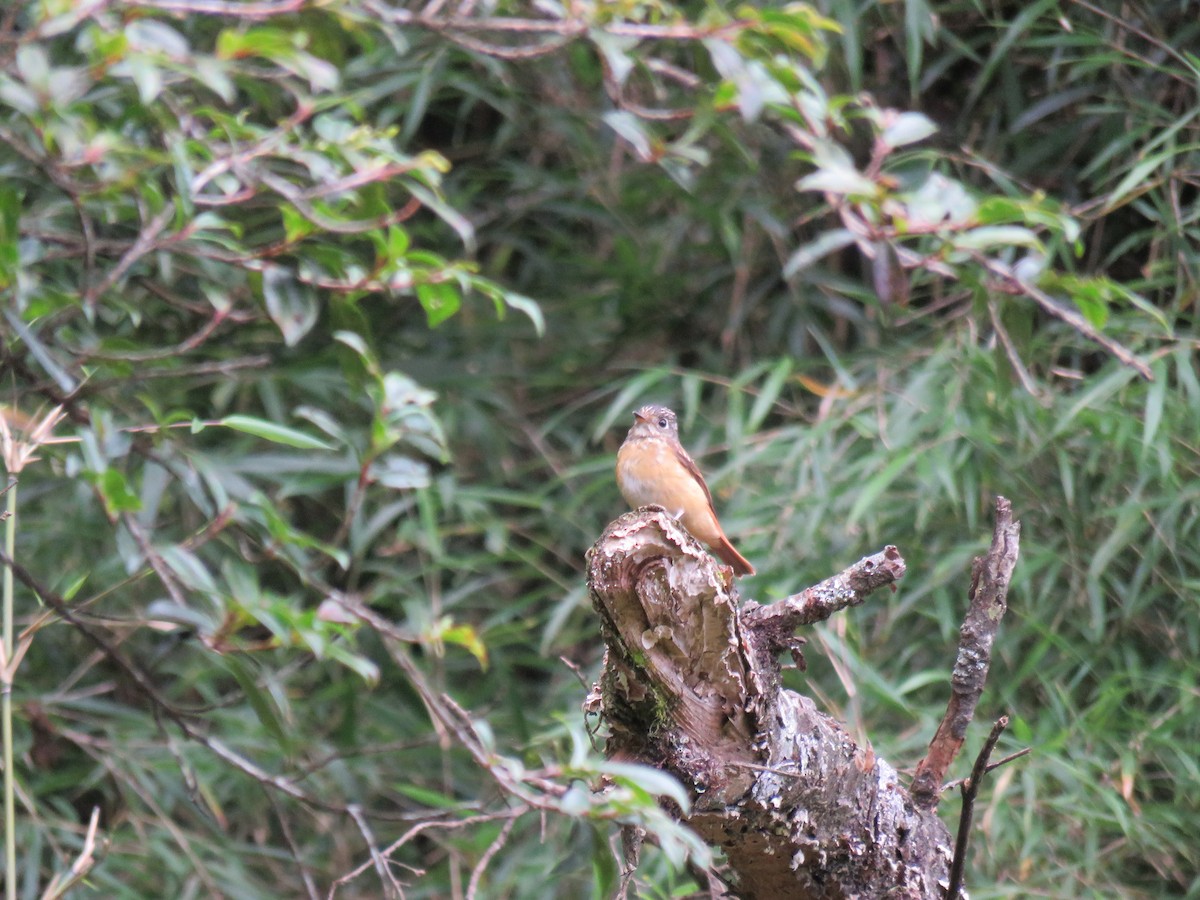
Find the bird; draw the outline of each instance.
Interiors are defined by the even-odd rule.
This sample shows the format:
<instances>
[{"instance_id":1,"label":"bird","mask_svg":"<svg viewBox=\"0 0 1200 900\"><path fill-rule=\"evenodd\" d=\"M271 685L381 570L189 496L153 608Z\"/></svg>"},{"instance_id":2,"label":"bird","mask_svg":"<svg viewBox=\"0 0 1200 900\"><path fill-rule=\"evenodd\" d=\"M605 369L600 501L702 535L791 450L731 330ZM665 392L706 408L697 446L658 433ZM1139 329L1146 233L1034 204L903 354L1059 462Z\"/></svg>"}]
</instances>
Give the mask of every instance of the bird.
<instances>
[{"instance_id":1,"label":"bird","mask_svg":"<svg viewBox=\"0 0 1200 900\"><path fill-rule=\"evenodd\" d=\"M716 515L711 494L698 467L680 443L676 413L665 406L646 405L633 412L634 422L618 452L616 474L619 491L632 509L652 505L662 506L691 534L709 546L738 576L755 574L754 566L735 549L725 534Z\"/></svg>"}]
</instances>

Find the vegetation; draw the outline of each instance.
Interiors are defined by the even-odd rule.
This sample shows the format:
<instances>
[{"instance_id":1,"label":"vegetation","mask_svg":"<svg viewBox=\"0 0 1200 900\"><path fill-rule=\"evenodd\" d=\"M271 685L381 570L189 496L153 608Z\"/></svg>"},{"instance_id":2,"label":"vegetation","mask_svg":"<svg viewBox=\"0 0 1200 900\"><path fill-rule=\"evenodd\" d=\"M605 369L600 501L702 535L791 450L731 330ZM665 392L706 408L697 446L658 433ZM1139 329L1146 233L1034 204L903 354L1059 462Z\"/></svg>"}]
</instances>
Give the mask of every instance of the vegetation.
<instances>
[{"instance_id":1,"label":"vegetation","mask_svg":"<svg viewBox=\"0 0 1200 900\"><path fill-rule=\"evenodd\" d=\"M13 581L6 677L12 683L13 887L20 896L381 896L611 896L617 880L616 821L644 821L658 837L635 876L643 897L684 894L707 853L655 805L679 789L657 773L605 763L581 708L602 647L582 583L583 554L621 505L610 470L632 408L648 399L673 404L735 542L760 571L743 592L764 602L796 591L893 542L910 564L901 588L812 631L808 671L793 680L901 770L914 766L940 719L973 556L987 543L992 496L1007 495L1024 526L1023 552L980 715L1014 719L997 753L1034 748L986 785L968 876L972 897L1198 895L1200 536L1197 340L1200 108L1196 18L1180 3L1130 2L1120 18L1084 0L1008 4L931 0L726 8L682 2L401 7L376 2L30 1L0 9L0 363ZM85 885L68 888L85 842L96 809L96 843ZM591 793L602 771L616 787Z\"/></svg>"}]
</instances>

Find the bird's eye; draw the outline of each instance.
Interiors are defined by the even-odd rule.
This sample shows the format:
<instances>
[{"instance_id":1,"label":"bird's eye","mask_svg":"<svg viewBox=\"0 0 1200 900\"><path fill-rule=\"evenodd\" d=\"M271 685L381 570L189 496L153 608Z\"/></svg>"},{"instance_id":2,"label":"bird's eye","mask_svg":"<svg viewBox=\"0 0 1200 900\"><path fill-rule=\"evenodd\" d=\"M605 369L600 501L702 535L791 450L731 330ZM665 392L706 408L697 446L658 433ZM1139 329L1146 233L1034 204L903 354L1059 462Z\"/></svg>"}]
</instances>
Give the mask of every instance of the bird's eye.
<instances>
[{"instance_id":1,"label":"bird's eye","mask_svg":"<svg viewBox=\"0 0 1200 900\"><path fill-rule=\"evenodd\" d=\"M667 428L668 423L666 418L659 418L657 423L659 427L664 429Z\"/></svg>"}]
</instances>

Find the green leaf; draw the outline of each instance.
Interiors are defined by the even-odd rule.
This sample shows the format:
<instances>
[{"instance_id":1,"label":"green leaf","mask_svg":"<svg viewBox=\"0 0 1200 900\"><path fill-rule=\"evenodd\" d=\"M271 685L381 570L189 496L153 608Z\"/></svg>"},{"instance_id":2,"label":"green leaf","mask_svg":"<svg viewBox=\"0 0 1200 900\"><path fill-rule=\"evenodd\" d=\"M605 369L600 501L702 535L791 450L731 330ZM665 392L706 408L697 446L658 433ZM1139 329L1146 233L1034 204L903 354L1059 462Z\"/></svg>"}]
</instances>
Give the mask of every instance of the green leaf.
<instances>
[{"instance_id":1,"label":"green leaf","mask_svg":"<svg viewBox=\"0 0 1200 900\"><path fill-rule=\"evenodd\" d=\"M78 386L75 379L58 361L54 352L14 311L6 306L3 310L4 317L29 352L54 380L63 392L69 394L74 392Z\"/></svg>"},{"instance_id":2,"label":"green leaf","mask_svg":"<svg viewBox=\"0 0 1200 900\"><path fill-rule=\"evenodd\" d=\"M184 607L170 600L161 599L151 602L144 611L145 620L152 623L157 622L167 622L175 624L205 636L212 634L215 630L216 624L210 615L190 607Z\"/></svg>"},{"instance_id":3,"label":"green leaf","mask_svg":"<svg viewBox=\"0 0 1200 900\"><path fill-rule=\"evenodd\" d=\"M1103 328L1107 322L1109 313L1107 299L1101 285L1093 280L1077 279L1071 279L1070 298L1092 325L1099 329Z\"/></svg>"},{"instance_id":4,"label":"green leaf","mask_svg":"<svg viewBox=\"0 0 1200 900\"><path fill-rule=\"evenodd\" d=\"M294 549L312 549L326 555L344 570L349 563L349 556L345 550L322 541L305 532L288 520L277 505L264 495L259 494L250 499L256 504L256 508L264 519L269 533L274 540L284 547Z\"/></svg>"},{"instance_id":5,"label":"green leaf","mask_svg":"<svg viewBox=\"0 0 1200 900\"><path fill-rule=\"evenodd\" d=\"M636 789L653 798L665 797L675 802L685 814L690 810L691 799L683 785L672 775L647 765L607 761L597 766L598 771L608 775L616 781Z\"/></svg>"},{"instance_id":6,"label":"green leaf","mask_svg":"<svg viewBox=\"0 0 1200 900\"><path fill-rule=\"evenodd\" d=\"M589 37L600 52L608 68L609 74L615 84L623 85L636 65L631 53L637 46L637 39L632 37L621 37L597 28L589 31Z\"/></svg>"},{"instance_id":7,"label":"green leaf","mask_svg":"<svg viewBox=\"0 0 1200 900\"><path fill-rule=\"evenodd\" d=\"M436 190L430 189L413 181L405 183L410 193L426 207L433 212L457 233L468 252L474 252L476 245L475 230L470 220L446 201ZM422 154L421 160L425 160L430 154ZM445 164L441 157L435 158Z\"/></svg>"},{"instance_id":8,"label":"green leaf","mask_svg":"<svg viewBox=\"0 0 1200 900\"><path fill-rule=\"evenodd\" d=\"M590 826L589 830L591 849L593 896L599 898L615 897L618 893L619 872L614 854L608 840L607 828L603 834L598 827Z\"/></svg>"},{"instance_id":9,"label":"green leaf","mask_svg":"<svg viewBox=\"0 0 1200 900\"><path fill-rule=\"evenodd\" d=\"M234 59L257 56L271 61L283 69L306 79L312 91L328 91L336 87L340 81L336 67L300 49L308 42L308 36L304 32L267 27L256 27L244 29L226 29L218 36L216 48L218 57L224 59Z\"/></svg>"},{"instance_id":10,"label":"green leaf","mask_svg":"<svg viewBox=\"0 0 1200 900\"><path fill-rule=\"evenodd\" d=\"M1128 196L1136 191L1140 192L1147 188L1147 180L1153 172L1171 160L1177 151L1173 150L1154 154L1134 165L1115 187L1106 196L1106 211L1111 211L1125 202Z\"/></svg>"},{"instance_id":11,"label":"green leaf","mask_svg":"<svg viewBox=\"0 0 1200 900\"><path fill-rule=\"evenodd\" d=\"M545 320L539 304L534 300L521 294L506 290L502 294L504 304L527 316L533 324L538 338L545 335Z\"/></svg>"},{"instance_id":12,"label":"green leaf","mask_svg":"<svg viewBox=\"0 0 1200 900\"><path fill-rule=\"evenodd\" d=\"M416 293L419 301L426 312L428 324L431 328L437 327L456 313L461 306L461 296L456 286L447 282L417 284Z\"/></svg>"},{"instance_id":13,"label":"green leaf","mask_svg":"<svg viewBox=\"0 0 1200 900\"><path fill-rule=\"evenodd\" d=\"M1149 449L1156 439L1162 420L1165 406L1168 381L1166 366L1162 360L1157 360L1150 366L1155 379L1151 384L1147 392L1143 418L1143 425L1142 444L1143 450Z\"/></svg>"},{"instance_id":14,"label":"green leaf","mask_svg":"<svg viewBox=\"0 0 1200 900\"><path fill-rule=\"evenodd\" d=\"M22 80L31 87L38 88L44 87L49 80L51 71L50 58L43 45L36 42L23 42L17 47L15 56L16 70Z\"/></svg>"},{"instance_id":15,"label":"green leaf","mask_svg":"<svg viewBox=\"0 0 1200 900\"><path fill-rule=\"evenodd\" d=\"M798 190L827 192L840 195L870 197L877 192L876 184L852 168L824 168L801 178L796 185Z\"/></svg>"},{"instance_id":16,"label":"green leaf","mask_svg":"<svg viewBox=\"0 0 1200 900\"><path fill-rule=\"evenodd\" d=\"M333 450L333 446L320 439L295 429L259 418L241 414L233 414L211 424L225 427L261 438L268 441L300 449L317 450Z\"/></svg>"},{"instance_id":17,"label":"green leaf","mask_svg":"<svg viewBox=\"0 0 1200 900\"><path fill-rule=\"evenodd\" d=\"M758 428L770 412L794 370L794 362L790 356L784 356L772 367L766 379L759 388L745 425L746 429L752 431Z\"/></svg>"},{"instance_id":18,"label":"green leaf","mask_svg":"<svg viewBox=\"0 0 1200 900\"><path fill-rule=\"evenodd\" d=\"M908 75L910 96L919 96L919 79L923 71L924 49L926 43L932 43L937 30L934 14L926 0L906 0L904 7L904 31L906 52L905 56Z\"/></svg>"},{"instance_id":19,"label":"green leaf","mask_svg":"<svg viewBox=\"0 0 1200 900\"><path fill-rule=\"evenodd\" d=\"M339 640L335 640L327 644L324 652L326 657L342 665L357 675L369 686L374 687L380 683L381 673L379 666L373 660L352 650Z\"/></svg>"},{"instance_id":20,"label":"green leaf","mask_svg":"<svg viewBox=\"0 0 1200 900\"><path fill-rule=\"evenodd\" d=\"M274 264L268 264L263 267L261 283L266 307L271 318L279 328L287 346L295 346L316 324L318 316L318 305L315 293L310 286L301 283L291 268Z\"/></svg>"},{"instance_id":21,"label":"green leaf","mask_svg":"<svg viewBox=\"0 0 1200 900\"><path fill-rule=\"evenodd\" d=\"M747 18L757 14L759 18L759 29L777 40L788 49L806 55L819 69L824 63L827 49L825 45L823 32L841 33L842 29L839 23L821 15L809 4L792 2L779 8L744 5L738 9L739 18Z\"/></svg>"},{"instance_id":22,"label":"green leaf","mask_svg":"<svg viewBox=\"0 0 1200 900\"><path fill-rule=\"evenodd\" d=\"M962 249L974 249L986 251L1002 246L1024 246L1041 249L1043 244L1034 232L1025 227L997 225L974 228L953 236L952 242L955 247Z\"/></svg>"},{"instance_id":23,"label":"green leaf","mask_svg":"<svg viewBox=\"0 0 1200 900\"><path fill-rule=\"evenodd\" d=\"M819 140L813 144L812 161L817 170L796 182L798 190L812 190L845 195L874 196L878 190L878 185L858 171L850 154L845 148L830 140Z\"/></svg>"},{"instance_id":24,"label":"green leaf","mask_svg":"<svg viewBox=\"0 0 1200 900\"><path fill-rule=\"evenodd\" d=\"M429 467L426 463L408 456L393 453L372 462L368 469L368 476L371 481L395 490L407 490L427 487L430 483Z\"/></svg>"},{"instance_id":25,"label":"green leaf","mask_svg":"<svg viewBox=\"0 0 1200 900\"><path fill-rule=\"evenodd\" d=\"M423 806L435 809L459 809L463 804L460 799L440 791L424 787L418 784L405 780L393 786L394 790Z\"/></svg>"},{"instance_id":26,"label":"green leaf","mask_svg":"<svg viewBox=\"0 0 1200 900\"><path fill-rule=\"evenodd\" d=\"M285 203L279 206L281 217L283 221L285 240L290 243L294 243L316 232L318 228L312 221L293 206Z\"/></svg>"},{"instance_id":27,"label":"green leaf","mask_svg":"<svg viewBox=\"0 0 1200 900\"><path fill-rule=\"evenodd\" d=\"M123 473L115 468L107 468L100 477L99 485L106 507L110 514L116 515L127 512L134 512L140 510L142 505L140 499L136 493L132 491Z\"/></svg>"},{"instance_id":28,"label":"green leaf","mask_svg":"<svg viewBox=\"0 0 1200 900\"><path fill-rule=\"evenodd\" d=\"M974 199L961 182L949 178L937 172L932 172L916 190L898 196L905 204L902 214L892 213L898 220L897 224L925 227L944 224L950 225L973 222L977 206Z\"/></svg>"},{"instance_id":29,"label":"green leaf","mask_svg":"<svg viewBox=\"0 0 1200 900\"><path fill-rule=\"evenodd\" d=\"M37 95L22 83L13 79L0 75L0 103L27 116L33 116L38 113L40 106Z\"/></svg>"},{"instance_id":30,"label":"green leaf","mask_svg":"<svg viewBox=\"0 0 1200 900\"><path fill-rule=\"evenodd\" d=\"M282 713L271 693L262 690L244 664L233 654L214 654L213 658L235 679L259 721L285 754L290 756L294 748L294 741L291 735L292 729L284 725Z\"/></svg>"},{"instance_id":31,"label":"green leaf","mask_svg":"<svg viewBox=\"0 0 1200 900\"><path fill-rule=\"evenodd\" d=\"M139 100L144 104L151 104L159 97L164 85L164 71L153 59L143 56L131 56L121 64L118 73L130 78L138 90Z\"/></svg>"},{"instance_id":32,"label":"green leaf","mask_svg":"<svg viewBox=\"0 0 1200 900\"><path fill-rule=\"evenodd\" d=\"M440 629L438 633L440 640L463 648L473 655L482 669L486 671L488 667L488 654L487 647L472 626L464 624L458 624Z\"/></svg>"},{"instance_id":33,"label":"green leaf","mask_svg":"<svg viewBox=\"0 0 1200 900\"><path fill-rule=\"evenodd\" d=\"M387 252L389 259L394 260L402 259L408 251L411 245L411 239L408 231L398 225L392 225L387 228Z\"/></svg>"},{"instance_id":34,"label":"green leaf","mask_svg":"<svg viewBox=\"0 0 1200 900\"><path fill-rule=\"evenodd\" d=\"M22 199L21 194L10 184L0 182L0 289L6 289L14 285L18 275L20 255L19 247L20 231L19 227Z\"/></svg>"},{"instance_id":35,"label":"green leaf","mask_svg":"<svg viewBox=\"0 0 1200 900\"><path fill-rule=\"evenodd\" d=\"M65 587L61 589L60 593L63 599L67 601L71 601L88 580L89 573L85 571L77 576Z\"/></svg>"},{"instance_id":36,"label":"green leaf","mask_svg":"<svg viewBox=\"0 0 1200 900\"><path fill-rule=\"evenodd\" d=\"M145 52L157 52L166 57L181 60L187 59L191 52L187 39L177 30L165 22L152 18L140 18L127 23L124 32L129 47Z\"/></svg>"},{"instance_id":37,"label":"green leaf","mask_svg":"<svg viewBox=\"0 0 1200 900\"><path fill-rule=\"evenodd\" d=\"M218 594L216 582L205 564L194 552L180 545L169 545L158 549L158 554L188 589L210 595Z\"/></svg>"}]
</instances>

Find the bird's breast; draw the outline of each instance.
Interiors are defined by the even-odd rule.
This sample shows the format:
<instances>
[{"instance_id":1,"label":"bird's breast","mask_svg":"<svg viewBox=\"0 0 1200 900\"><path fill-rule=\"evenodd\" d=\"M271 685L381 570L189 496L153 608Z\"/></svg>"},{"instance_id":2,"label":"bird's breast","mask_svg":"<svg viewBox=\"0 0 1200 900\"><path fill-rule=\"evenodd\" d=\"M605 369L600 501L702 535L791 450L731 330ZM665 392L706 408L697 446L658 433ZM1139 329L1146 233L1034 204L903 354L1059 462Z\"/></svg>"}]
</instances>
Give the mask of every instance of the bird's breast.
<instances>
[{"instance_id":1,"label":"bird's breast","mask_svg":"<svg viewBox=\"0 0 1200 900\"><path fill-rule=\"evenodd\" d=\"M711 542L720 532L704 489L687 468L681 463L670 445L661 441L639 441L624 444L618 452L617 469L617 482L622 495L631 508L652 505L662 506L694 535L706 542Z\"/></svg>"}]
</instances>

